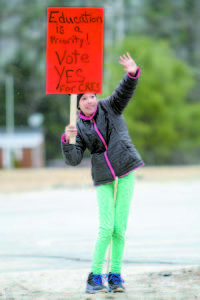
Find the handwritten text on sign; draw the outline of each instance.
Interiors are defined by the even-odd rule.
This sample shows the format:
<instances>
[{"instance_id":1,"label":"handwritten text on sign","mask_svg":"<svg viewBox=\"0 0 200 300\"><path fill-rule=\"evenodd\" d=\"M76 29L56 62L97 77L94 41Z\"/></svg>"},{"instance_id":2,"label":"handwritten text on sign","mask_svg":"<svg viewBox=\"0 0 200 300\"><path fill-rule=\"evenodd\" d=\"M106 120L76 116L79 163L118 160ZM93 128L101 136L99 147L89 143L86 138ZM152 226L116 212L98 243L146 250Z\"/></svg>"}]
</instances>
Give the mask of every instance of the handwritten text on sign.
<instances>
[{"instance_id":1,"label":"handwritten text on sign","mask_svg":"<svg viewBox=\"0 0 200 300\"><path fill-rule=\"evenodd\" d=\"M49 7L47 10L47 40L46 63L46 94L68 94L89 93L91 92L99 94L102 92L102 76L103 54L103 34L104 12L103 8L85 8Z\"/></svg>"}]
</instances>

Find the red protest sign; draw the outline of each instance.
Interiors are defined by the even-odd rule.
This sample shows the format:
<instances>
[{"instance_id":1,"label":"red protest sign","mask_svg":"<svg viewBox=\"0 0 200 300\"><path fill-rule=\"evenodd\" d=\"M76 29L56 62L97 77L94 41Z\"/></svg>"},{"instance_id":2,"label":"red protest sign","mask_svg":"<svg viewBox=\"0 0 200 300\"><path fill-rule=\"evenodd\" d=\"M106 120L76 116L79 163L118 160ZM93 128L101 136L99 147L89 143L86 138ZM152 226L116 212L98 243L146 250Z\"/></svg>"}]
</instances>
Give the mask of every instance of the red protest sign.
<instances>
[{"instance_id":1,"label":"red protest sign","mask_svg":"<svg viewBox=\"0 0 200 300\"><path fill-rule=\"evenodd\" d=\"M58 7L49 7L47 10L47 37L46 60L46 94L69 94L88 93L90 92L100 94L102 91L102 79L103 57L103 39L104 17L104 8L86 8Z\"/></svg>"}]
</instances>

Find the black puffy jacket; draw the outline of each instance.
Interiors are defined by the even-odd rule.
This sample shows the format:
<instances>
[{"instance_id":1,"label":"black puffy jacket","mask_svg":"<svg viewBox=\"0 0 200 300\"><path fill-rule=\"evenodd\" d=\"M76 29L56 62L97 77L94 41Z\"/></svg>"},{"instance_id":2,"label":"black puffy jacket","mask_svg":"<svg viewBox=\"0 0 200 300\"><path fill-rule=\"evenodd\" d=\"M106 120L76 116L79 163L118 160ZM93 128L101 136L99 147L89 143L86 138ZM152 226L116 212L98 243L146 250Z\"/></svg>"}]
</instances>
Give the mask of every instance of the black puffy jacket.
<instances>
[{"instance_id":1,"label":"black puffy jacket","mask_svg":"<svg viewBox=\"0 0 200 300\"><path fill-rule=\"evenodd\" d=\"M114 181L116 177L120 177L144 164L139 154L132 143L130 138L128 132L122 113L132 96L137 83L139 74L134 78L129 77L126 73L111 96L98 102L96 114L92 118L88 118L79 112L79 118L76 125L77 127L76 145L62 142L61 144L63 156L66 164L73 166L78 165L82 160L85 149L88 148L91 154L92 170L92 178L95 185L98 185ZM138 69L137 74L141 71Z\"/></svg>"}]
</instances>

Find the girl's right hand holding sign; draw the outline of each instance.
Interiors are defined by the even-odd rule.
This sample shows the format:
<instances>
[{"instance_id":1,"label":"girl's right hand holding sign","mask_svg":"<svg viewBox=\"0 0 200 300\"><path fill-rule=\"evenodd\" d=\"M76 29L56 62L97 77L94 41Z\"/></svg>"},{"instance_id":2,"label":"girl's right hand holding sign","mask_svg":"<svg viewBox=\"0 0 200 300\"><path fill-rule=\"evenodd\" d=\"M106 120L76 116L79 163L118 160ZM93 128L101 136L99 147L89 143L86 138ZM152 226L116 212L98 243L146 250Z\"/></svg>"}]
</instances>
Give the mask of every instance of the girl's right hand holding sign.
<instances>
[{"instance_id":1,"label":"girl's right hand holding sign","mask_svg":"<svg viewBox=\"0 0 200 300\"><path fill-rule=\"evenodd\" d=\"M66 140L69 140L71 138L76 137L77 133L77 129L75 125L69 125L65 127Z\"/></svg>"}]
</instances>

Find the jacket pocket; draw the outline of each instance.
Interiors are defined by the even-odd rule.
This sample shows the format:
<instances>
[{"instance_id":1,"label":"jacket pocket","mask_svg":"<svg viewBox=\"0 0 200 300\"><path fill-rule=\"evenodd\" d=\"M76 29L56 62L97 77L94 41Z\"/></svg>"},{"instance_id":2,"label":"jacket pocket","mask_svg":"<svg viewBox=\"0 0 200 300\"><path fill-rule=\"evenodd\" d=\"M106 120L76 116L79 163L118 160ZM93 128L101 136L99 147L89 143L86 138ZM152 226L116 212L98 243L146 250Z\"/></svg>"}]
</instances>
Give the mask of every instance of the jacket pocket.
<instances>
[{"instance_id":1,"label":"jacket pocket","mask_svg":"<svg viewBox=\"0 0 200 300\"><path fill-rule=\"evenodd\" d=\"M136 162L141 161L142 163L142 160L139 154L134 145L134 144L124 141L121 141L126 149L129 153L129 154L132 159L132 161Z\"/></svg>"},{"instance_id":2,"label":"jacket pocket","mask_svg":"<svg viewBox=\"0 0 200 300\"><path fill-rule=\"evenodd\" d=\"M125 169L129 167L128 166L132 164L134 160L134 157L130 150L130 148L126 146L126 144L122 141L118 140L108 148L107 153L108 151L108 157L110 161L112 166L116 173L119 173L120 171Z\"/></svg>"},{"instance_id":3,"label":"jacket pocket","mask_svg":"<svg viewBox=\"0 0 200 300\"><path fill-rule=\"evenodd\" d=\"M94 153L91 158L92 168L92 177L95 182L99 182L107 180L113 180L113 177L110 169L107 163L105 158L104 153Z\"/></svg>"}]
</instances>

